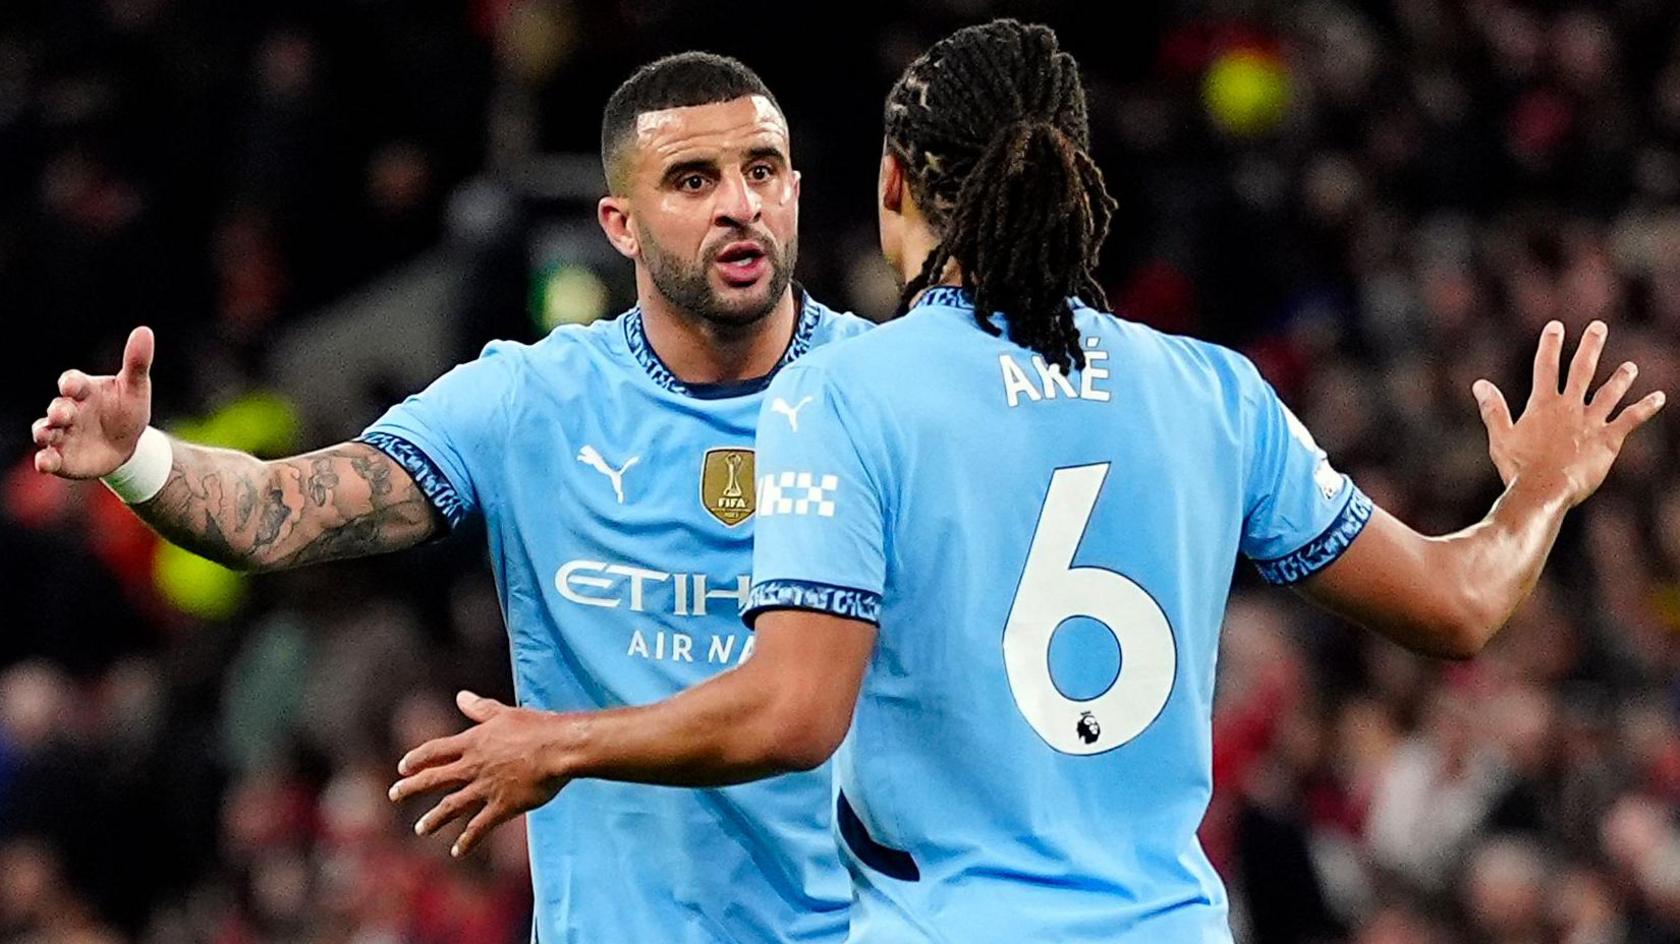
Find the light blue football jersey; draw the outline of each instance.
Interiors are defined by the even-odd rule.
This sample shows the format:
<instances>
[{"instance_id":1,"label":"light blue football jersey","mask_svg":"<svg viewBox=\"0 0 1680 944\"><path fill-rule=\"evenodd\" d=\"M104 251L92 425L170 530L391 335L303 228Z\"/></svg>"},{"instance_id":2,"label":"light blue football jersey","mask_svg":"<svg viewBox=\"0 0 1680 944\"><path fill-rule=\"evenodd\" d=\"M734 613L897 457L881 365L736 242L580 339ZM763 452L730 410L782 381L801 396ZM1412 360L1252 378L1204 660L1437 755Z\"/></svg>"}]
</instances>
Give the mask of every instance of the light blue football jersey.
<instances>
[{"instance_id":1,"label":"light blue football jersey","mask_svg":"<svg viewBox=\"0 0 1680 944\"><path fill-rule=\"evenodd\" d=\"M850 732L836 759L838 824L856 892L850 940L861 942L1229 942L1226 896L1195 835L1211 794L1211 716L1218 636L1237 554L1249 556L1269 582L1292 583L1335 560L1361 530L1373 506L1328 460L1248 361L1225 348L1161 333L1079 305L1075 316L1089 366L1066 377L1021 347L979 330L967 295L939 287L900 321L800 361L773 380L759 425L759 518L747 619L772 608L803 608L875 622L880 632Z\"/></svg>"},{"instance_id":2,"label":"light blue football jersey","mask_svg":"<svg viewBox=\"0 0 1680 944\"><path fill-rule=\"evenodd\" d=\"M662 700L748 658L754 641L738 616L749 582L754 503L754 430L766 381L704 387L683 385L659 360L645 338L640 311L584 327L562 327L533 345L499 342L386 413L361 437L399 460L452 525L475 513L485 520L492 566L507 624L518 702L526 707L562 711L610 708ZM576 781L527 818L535 898L535 939L544 944L717 944L721 942L835 942L845 937L850 890L831 832L832 773L824 769L723 789L689 790L595 781ZM869 322L824 308L800 291L800 314L784 366L811 349L861 332Z\"/></svg>"}]
</instances>

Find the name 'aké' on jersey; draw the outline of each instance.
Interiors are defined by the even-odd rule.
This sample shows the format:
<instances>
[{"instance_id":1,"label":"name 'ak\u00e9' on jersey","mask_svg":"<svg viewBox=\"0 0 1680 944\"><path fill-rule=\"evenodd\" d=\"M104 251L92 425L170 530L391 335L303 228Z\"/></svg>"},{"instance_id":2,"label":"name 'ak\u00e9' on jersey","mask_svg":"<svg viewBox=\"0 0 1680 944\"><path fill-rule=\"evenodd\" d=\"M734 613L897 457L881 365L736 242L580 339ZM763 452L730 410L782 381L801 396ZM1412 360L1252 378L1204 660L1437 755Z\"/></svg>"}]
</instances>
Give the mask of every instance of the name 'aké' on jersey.
<instances>
[{"instance_id":1,"label":"name 'ak\u00e9' on jersey","mask_svg":"<svg viewBox=\"0 0 1680 944\"><path fill-rule=\"evenodd\" d=\"M1164 334L1076 304L1074 315L1088 365L1067 376L1030 351L979 329L968 295L945 286L929 290L907 317L801 360L773 381L759 426L759 517L748 619L773 608L804 608L876 623L880 629L849 734L836 755L837 823L855 886L852 942L1230 942L1225 891L1195 838L1212 791L1211 712L1220 627L1238 553L1250 557L1270 583L1294 583L1336 559L1370 519L1372 503L1339 472L1247 360L1222 347Z\"/></svg>"}]
</instances>

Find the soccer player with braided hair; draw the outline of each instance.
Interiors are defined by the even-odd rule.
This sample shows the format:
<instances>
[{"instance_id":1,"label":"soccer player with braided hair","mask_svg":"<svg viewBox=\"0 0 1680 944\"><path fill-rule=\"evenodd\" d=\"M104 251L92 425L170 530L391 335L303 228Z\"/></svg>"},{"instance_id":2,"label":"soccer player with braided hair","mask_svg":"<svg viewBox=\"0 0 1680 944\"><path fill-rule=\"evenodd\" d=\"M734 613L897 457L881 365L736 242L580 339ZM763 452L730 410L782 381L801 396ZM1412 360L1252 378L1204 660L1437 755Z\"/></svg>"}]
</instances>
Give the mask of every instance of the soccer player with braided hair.
<instances>
[{"instance_id":1,"label":"soccer player with braided hair","mask_svg":"<svg viewBox=\"0 0 1680 944\"><path fill-rule=\"evenodd\" d=\"M1607 332L1600 322L1586 329L1560 388L1561 324L1542 331L1527 408L1514 422L1501 394L1484 380L1474 386L1505 492L1481 522L1445 537L1424 537L1379 508L1339 471L1244 357L1217 346L1160 333L1104 312L1091 272L1113 209L1091 157L1079 72L1049 30L1005 20L956 32L913 63L889 95L878 197L882 250L906 281L905 318L810 355L777 375L760 418L754 580L744 612L759 640L752 661L658 705L557 719L538 753L556 782L591 777L688 784L730 782L818 764L836 751L836 822L853 880L852 942L1230 942L1225 892L1195 837L1211 794L1211 709L1218 638L1235 558L1246 555L1268 583L1286 585L1418 652L1454 659L1475 656L1534 586L1566 513L1601 484L1627 435L1663 405L1657 392L1617 412L1637 373L1625 363L1588 397ZM423 746L409 761L422 768L451 752L445 744Z\"/></svg>"},{"instance_id":2,"label":"soccer player with braided hair","mask_svg":"<svg viewBox=\"0 0 1680 944\"><path fill-rule=\"evenodd\" d=\"M1108 307L1093 272L1115 205L1090 154L1085 96L1077 67L1049 29L1021 27L999 42L980 31L961 33L942 44L942 53L919 58L891 89L886 108L886 147L893 160L887 180L898 193L907 182L928 234L941 234L902 293L901 309L907 309L930 286L946 281L947 268L956 271L958 284L973 296L976 325L994 336L1001 330L979 312L1007 312L1008 339L1039 353L1066 372L1085 363L1069 297L1100 309ZM938 81L938 73L973 77L964 81ZM902 246L886 246L888 256L903 258Z\"/></svg>"}]
</instances>

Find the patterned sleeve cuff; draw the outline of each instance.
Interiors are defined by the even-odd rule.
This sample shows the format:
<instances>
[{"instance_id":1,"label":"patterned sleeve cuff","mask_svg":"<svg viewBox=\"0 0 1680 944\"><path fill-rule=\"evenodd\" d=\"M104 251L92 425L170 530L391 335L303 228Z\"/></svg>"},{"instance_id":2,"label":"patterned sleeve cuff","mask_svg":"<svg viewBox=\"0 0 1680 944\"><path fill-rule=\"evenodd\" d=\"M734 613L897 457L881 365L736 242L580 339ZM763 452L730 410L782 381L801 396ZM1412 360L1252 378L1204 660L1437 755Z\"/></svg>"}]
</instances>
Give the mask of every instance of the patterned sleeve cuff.
<instances>
[{"instance_id":1,"label":"patterned sleeve cuff","mask_svg":"<svg viewBox=\"0 0 1680 944\"><path fill-rule=\"evenodd\" d=\"M872 592L809 581L793 580L767 580L753 586L742 608L742 618L750 627L762 612L779 609L796 609L816 611L878 624L881 601L880 595Z\"/></svg>"},{"instance_id":2,"label":"patterned sleeve cuff","mask_svg":"<svg viewBox=\"0 0 1680 944\"><path fill-rule=\"evenodd\" d=\"M366 432L355 440L372 446L387 455L408 472L432 506L452 530L460 525L468 515L467 507L454 486L426 453L406 439L385 432Z\"/></svg>"},{"instance_id":3,"label":"patterned sleeve cuff","mask_svg":"<svg viewBox=\"0 0 1680 944\"><path fill-rule=\"evenodd\" d=\"M1339 514L1319 536L1294 552L1279 558L1263 561L1254 561L1261 578L1272 585L1287 585L1296 583L1324 568L1341 556L1368 523L1373 511L1373 502L1355 486L1352 490L1348 501Z\"/></svg>"}]
</instances>

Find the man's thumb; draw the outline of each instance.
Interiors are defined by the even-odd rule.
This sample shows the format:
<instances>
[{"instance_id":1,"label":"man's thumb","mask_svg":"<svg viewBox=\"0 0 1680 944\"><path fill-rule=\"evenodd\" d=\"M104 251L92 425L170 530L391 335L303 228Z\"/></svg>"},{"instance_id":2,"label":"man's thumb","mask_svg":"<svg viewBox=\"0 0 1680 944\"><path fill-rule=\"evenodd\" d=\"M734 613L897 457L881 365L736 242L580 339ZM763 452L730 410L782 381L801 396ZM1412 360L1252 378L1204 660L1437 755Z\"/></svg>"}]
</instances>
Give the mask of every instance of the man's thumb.
<instances>
[{"instance_id":1,"label":"man's thumb","mask_svg":"<svg viewBox=\"0 0 1680 944\"><path fill-rule=\"evenodd\" d=\"M127 341L123 357L123 380L129 384L140 384L149 381L149 371L153 360L155 341L153 333L149 327L139 326L132 331Z\"/></svg>"},{"instance_id":2,"label":"man's thumb","mask_svg":"<svg viewBox=\"0 0 1680 944\"><path fill-rule=\"evenodd\" d=\"M469 691L463 690L457 693L456 701L459 708L466 716L476 722L486 721L504 706L498 701L478 695Z\"/></svg>"},{"instance_id":3,"label":"man's thumb","mask_svg":"<svg viewBox=\"0 0 1680 944\"><path fill-rule=\"evenodd\" d=\"M1484 379L1479 379L1472 385L1472 393L1477 402L1482 418L1491 433L1502 433L1511 428L1513 422L1507 405L1503 395L1494 384Z\"/></svg>"}]
</instances>

